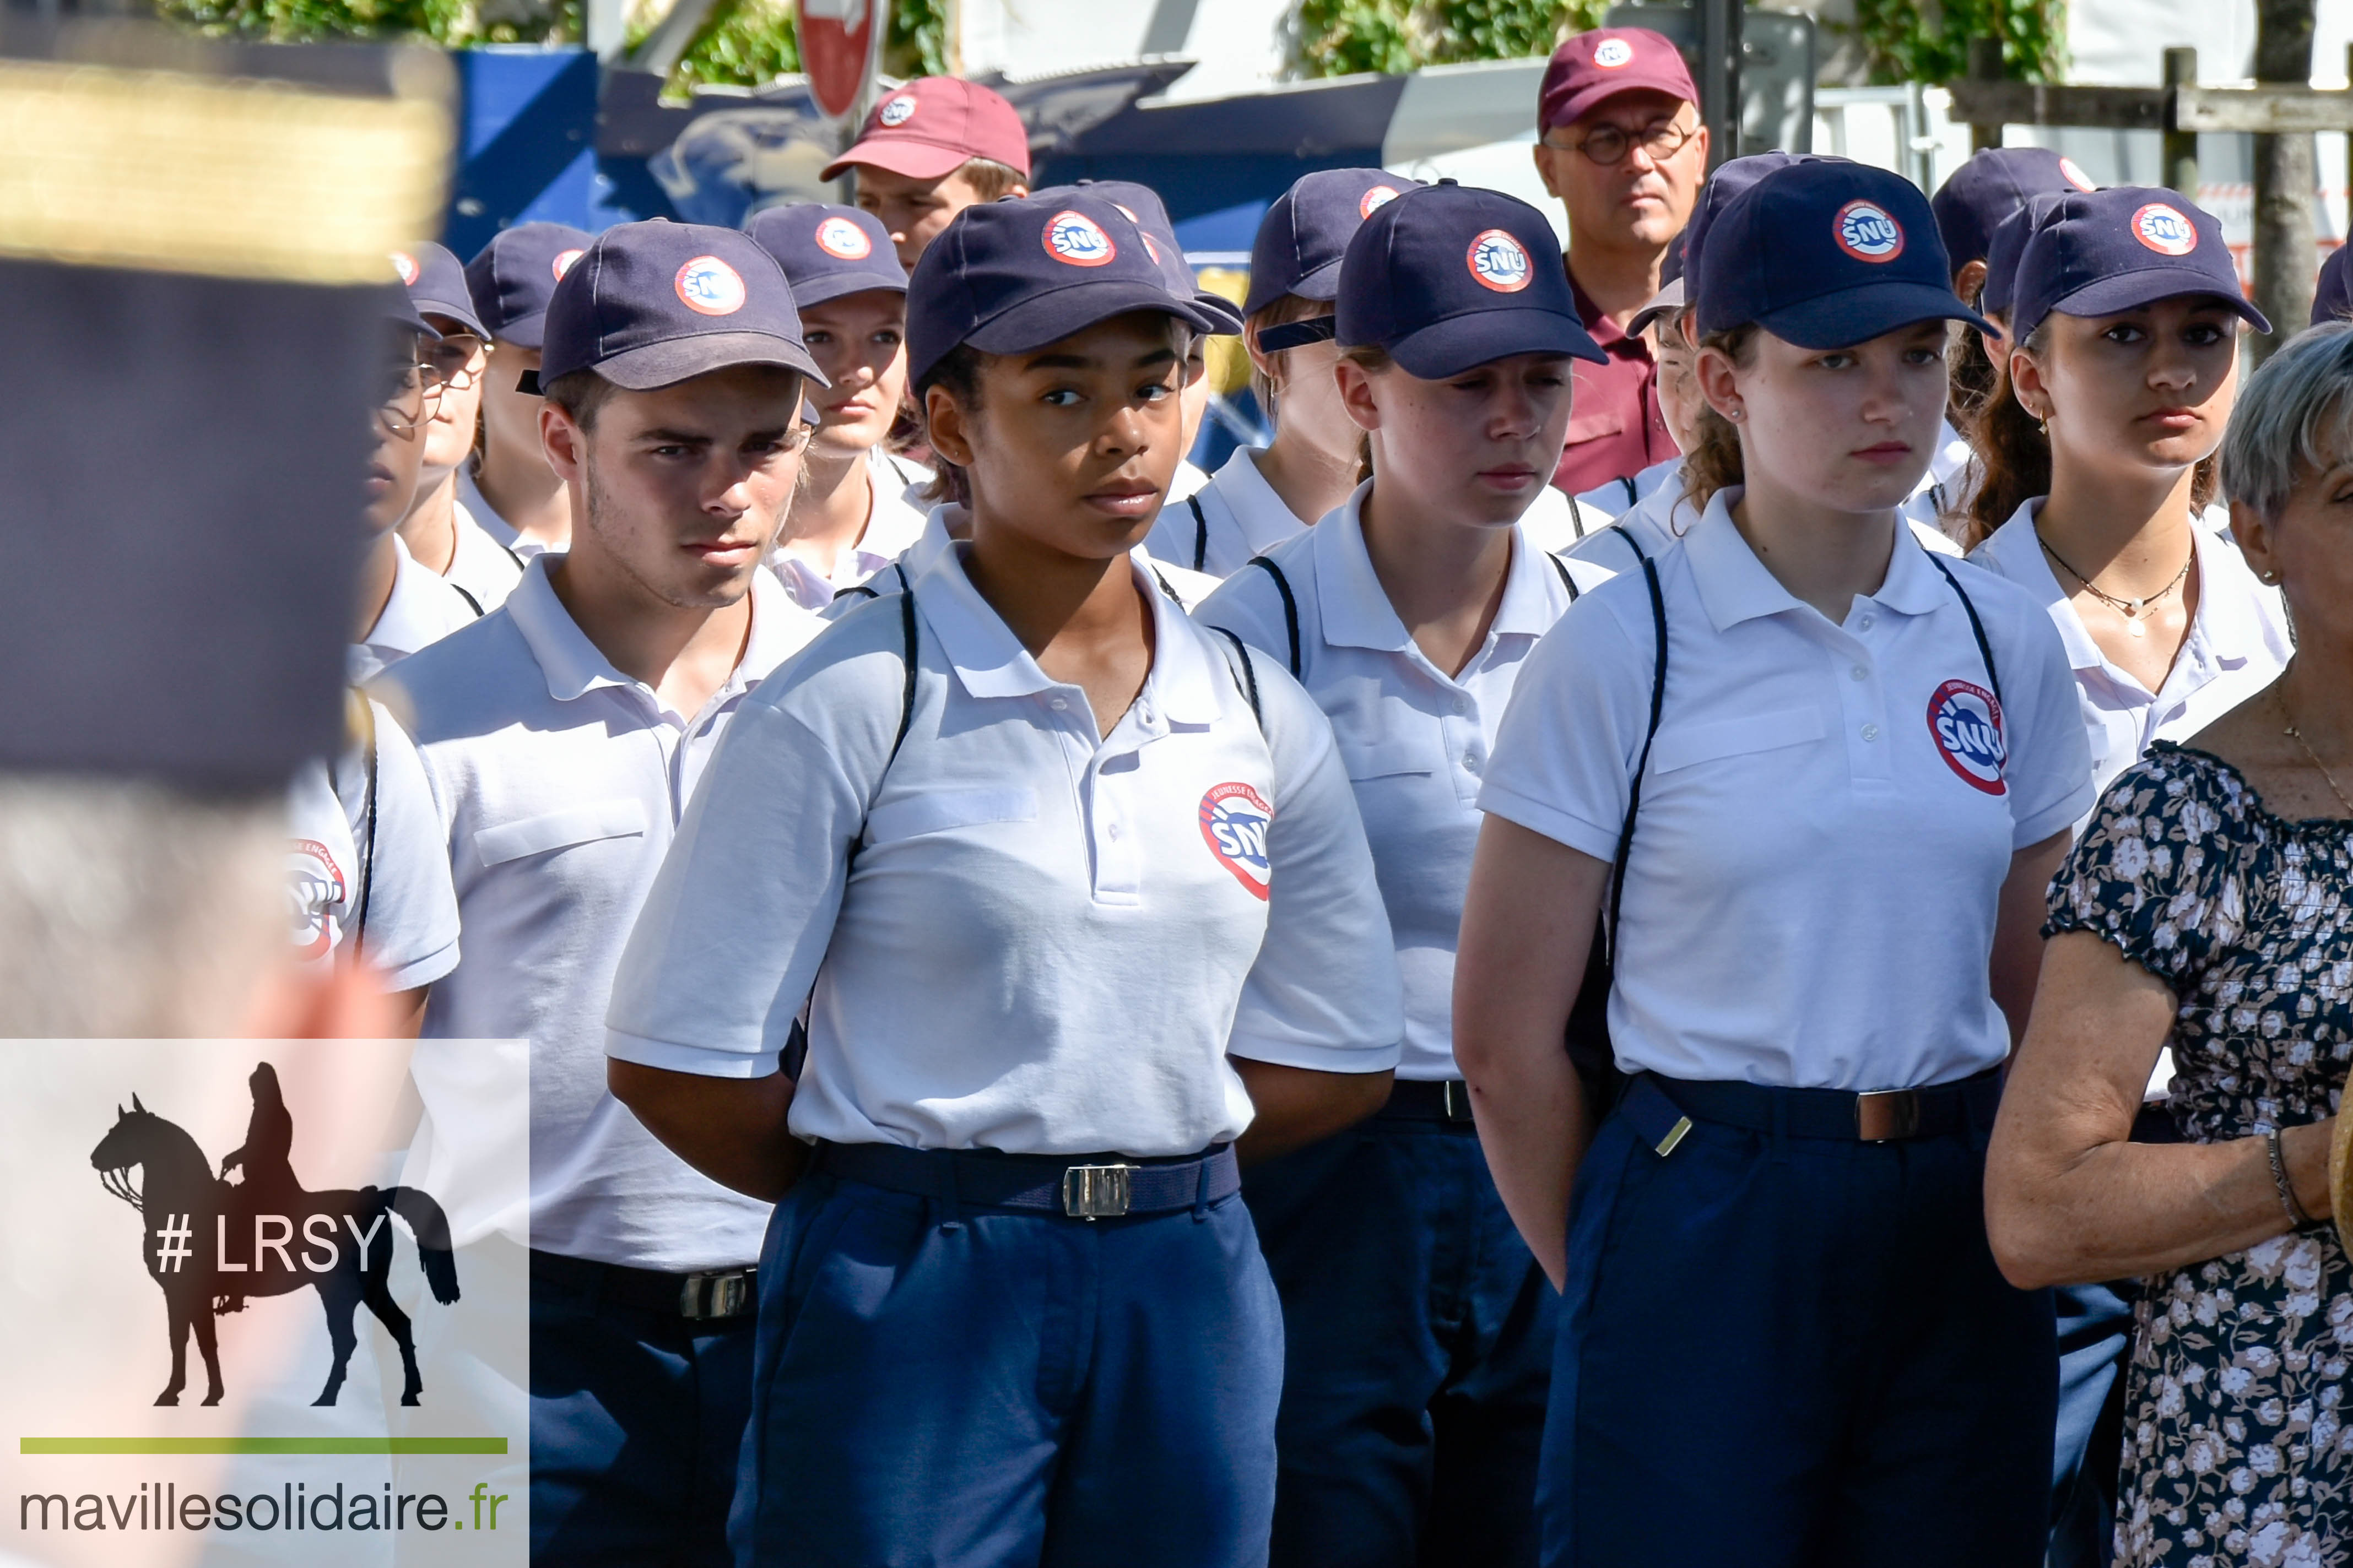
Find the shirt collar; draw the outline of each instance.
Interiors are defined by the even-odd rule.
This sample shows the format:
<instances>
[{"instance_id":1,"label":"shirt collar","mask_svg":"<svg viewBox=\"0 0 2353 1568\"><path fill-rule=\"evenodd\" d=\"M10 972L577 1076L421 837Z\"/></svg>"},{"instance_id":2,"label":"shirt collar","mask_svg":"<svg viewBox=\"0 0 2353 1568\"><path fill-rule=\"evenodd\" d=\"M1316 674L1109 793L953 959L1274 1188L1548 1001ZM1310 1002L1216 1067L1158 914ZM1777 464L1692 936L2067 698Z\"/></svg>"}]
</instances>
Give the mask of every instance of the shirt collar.
<instances>
[{"instance_id":1,"label":"shirt collar","mask_svg":"<svg viewBox=\"0 0 2353 1568\"><path fill-rule=\"evenodd\" d=\"M503 606L542 668L552 699L568 703L598 688L621 687L646 689L641 682L618 671L579 627L552 587L551 570L565 559L565 552L550 552L533 558ZM791 601L783 584L764 569L754 572L750 584L751 618L743 655L713 699L717 700L756 683L807 641L819 622Z\"/></svg>"},{"instance_id":2,"label":"shirt collar","mask_svg":"<svg viewBox=\"0 0 2353 1568\"><path fill-rule=\"evenodd\" d=\"M2232 669L2244 664L2263 637L2253 611L2254 583L2233 542L2211 533L2195 516L2190 530L2200 587L2199 605L2189 637L2202 639L2217 664ZM2049 610L2073 670L2103 670L2110 663L2084 624L2041 544L2035 523L2045 497L2029 498L1981 546L1979 551L2000 574L2029 590Z\"/></svg>"},{"instance_id":3,"label":"shirt collar","mask_svg":"<svg viewBox=\"0 0 2353 1568\"><path fill-rule=\"evenodd\" d=\"M1211 479L1209 488L1216 489L1233 515L1250 551L1260 551L1280 542L1303 526L1261 474L1256 463L1254 448L1240 446Z\"/></svg>"},{"instance_id":4,"label":"shirt collar","mask_svg":"<svg viewBox=\"0 0 2353 1568\"><path fill-rule=\"evenodd\" d=\"M1599 348L1614 356L1630 355L1646 360L1651 357L1647 342L1638 337L1630 337L1615 320L1607 315L1583 288L1571 269L1567 271L1575 304L1581 321ZM1567 269L1567 262L1564 257L1564 269Z\"/></svg>"},{"instance_id":5,"label":"shirt collar","mask_svg":"<svg viewBox=\"0 0 2353 1568\"><path fill-rule=\"evenodd\" d=\"M1746 492L1743 486L1728 486L1715 492L1704 514L1686 535L1683 547L1696 589L1715 627L1721 633L1742 621L1807 608L1762 564L1730 517L1730 510ZM1913 616L1933 613L1945 603L1950 592L1910 530L1898 517L1888 571L1879 589L1863 596L1896 613Z\"/></svg>"},{"instance_id":6,"label":"shirt collar","mask_svg":"<svg viewBox=\"0 0 2353 1568\"><path fill-rule=\"evenodd\" d=\"M445 601L454 593L438 574L416 561L402 539L396 532L391 537L396 555L395 582L385 607L363 640L366 646L404 656L417 651L453 629L453 618Z\"/></svg>"},{"instance_id":7,"label":"shirt collar","mask_svg":"<svg viewBox=\"0 0 2353 1568\"><path fill-rule=\"evenodd\" d=\"M1314 533L1316 600L1324 640L1331 645L1404 653L1412 643L1374 568L1362 532L1362 509L1373 481L1361 482L1344 505L1316 525ZM1513 526L1513 549L1501 601L1492 626L1493 636L1543 637L1565 608L1566 594L1557 575L1519 524Z\"/></svg>"},{"instance_id":8,"label":"shirt collar","mask_svg":"<svg viewBox=\"0 0 2353 1568\"><path fill-rule=\"evenodd\" d=\"M2000 575L2027 590L2050 613L2073 669L2102 669L2107 661L2076 613L2041 546L2034 521L2045 498L2037 497L2022 501L2010 517L1983 542L1977 552Z\"/></svg>"},{"instance_id":9,"label":"shirt collar","mask_svg":"<svg viewBox=\"0 0 2353 1568\"><path fill-rule=\"evenodd\" d=\"M942 549L915 582L915 595L923 621L934 637L959 682L976 699L1035 696L1062 685L1048 676L999 616L971 584L963 563L963 550L951 544ZM1140 546L1128 553L1131 574L1153 610L1155 625L1154 660L1144 687L1160 714L1172 723L1206 726L1219 717L1219 708L1202 634L1160 587ZM933 522L944 528L943 509L934 509Z\"/></svg>"}]
</instances>

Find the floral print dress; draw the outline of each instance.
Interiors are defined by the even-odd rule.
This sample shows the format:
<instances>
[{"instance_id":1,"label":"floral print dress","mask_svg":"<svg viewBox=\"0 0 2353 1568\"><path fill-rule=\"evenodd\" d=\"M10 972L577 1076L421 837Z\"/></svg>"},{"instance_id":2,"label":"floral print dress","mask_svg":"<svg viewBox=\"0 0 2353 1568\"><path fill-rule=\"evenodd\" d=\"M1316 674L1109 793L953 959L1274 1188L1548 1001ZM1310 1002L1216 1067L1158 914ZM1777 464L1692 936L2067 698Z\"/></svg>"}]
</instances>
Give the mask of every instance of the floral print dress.
<instances>
[{"instance_id":1,"label":"floral print dress","mask_svg":"<svg viewBox=\"0 0 2353 1568\"><path fill-rule=\"evenodd\" d=\"M2161 742L2113 784L2051 892L2049 933L2082 930L2102 937L2168 985L2178 998L2170 1110L2184 1138L2202 1142L2239 1139L2321 1120L2336 1112L2353 1044L2353 821L2276 817L2226 761ZM2344 1405L2353 1352L2353 1272L2332 1228L2324 1223L2219 1258L2152 1276L2142 1282L2126 1381L2116 1560L2126 1568L2353 1565L2353 1434Z\"/></svg>"}]
</instances>

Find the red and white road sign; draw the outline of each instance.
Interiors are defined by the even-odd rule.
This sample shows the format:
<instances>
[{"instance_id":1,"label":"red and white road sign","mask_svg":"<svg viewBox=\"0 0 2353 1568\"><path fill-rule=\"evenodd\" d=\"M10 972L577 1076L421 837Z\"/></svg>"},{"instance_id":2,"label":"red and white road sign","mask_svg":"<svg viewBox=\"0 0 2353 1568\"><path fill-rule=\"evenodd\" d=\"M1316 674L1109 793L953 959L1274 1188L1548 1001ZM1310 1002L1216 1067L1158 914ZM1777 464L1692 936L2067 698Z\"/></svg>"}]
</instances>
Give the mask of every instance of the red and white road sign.
<instances>
[{"instance_id":1,"label":"red and white road sign","mask_svg":"<svg viewBox=\"0 0 2353 1568\"><path fill-rule=\"evenodd\" d=\"M881 46L888 26L889 0L798 0L798 41L802 61L816 104L826 116L839 121L853 113L879 69Z\"/></svg>"}]
</instances>

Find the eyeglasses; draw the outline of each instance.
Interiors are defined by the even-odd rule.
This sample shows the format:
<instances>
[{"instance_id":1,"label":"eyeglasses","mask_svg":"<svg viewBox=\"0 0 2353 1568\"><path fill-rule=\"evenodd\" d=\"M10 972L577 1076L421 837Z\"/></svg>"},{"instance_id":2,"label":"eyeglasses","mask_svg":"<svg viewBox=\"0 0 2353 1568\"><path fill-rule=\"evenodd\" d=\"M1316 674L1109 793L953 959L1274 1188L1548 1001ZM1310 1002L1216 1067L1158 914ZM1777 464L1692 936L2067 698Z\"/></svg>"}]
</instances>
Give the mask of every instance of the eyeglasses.
<instances>
[{"instance_id":1,"label":"eyeglasses","mask_svg":"<svg viewBox=\"0 0 2353 1568\"><path fill-rule=\"evenodd\" d=\"M385 433L402 441L410 438L429 416L442 389L440 384L430 380L423 366L412 360L407 362L387 361L377 372L375 384L374 417Z\"/></svg>"},{"instance_id":2,"label":"eyeglasses","mask_svg":"<svg viewBox=\"0 0 2353 1568\"><path fill-rule=\"evenodd\" d=\"M420 346L421 367L427 380L438 387L461 392L472 389L476 383L475 363L483 353L486 345L481 338L459 331Z\"/></svg>"},{"instance_id":3,"label":"eyeglasses","mask_svg":"<svg viewBox=\"0 0 2353 1568\"><path fill-rule=\"evenodd\" d=\"M1637 145L1653 162L1662 162L1682 150L1696 136L1700 128L1696 121L1687 125L1672 119L1657 121L1636 133L1616 125L1604 124L1572 144L1547 140L1546 144L1558 149L1577 151L1596 164L1608 169L1619 166Z\"/></svg>"}]
</instances>

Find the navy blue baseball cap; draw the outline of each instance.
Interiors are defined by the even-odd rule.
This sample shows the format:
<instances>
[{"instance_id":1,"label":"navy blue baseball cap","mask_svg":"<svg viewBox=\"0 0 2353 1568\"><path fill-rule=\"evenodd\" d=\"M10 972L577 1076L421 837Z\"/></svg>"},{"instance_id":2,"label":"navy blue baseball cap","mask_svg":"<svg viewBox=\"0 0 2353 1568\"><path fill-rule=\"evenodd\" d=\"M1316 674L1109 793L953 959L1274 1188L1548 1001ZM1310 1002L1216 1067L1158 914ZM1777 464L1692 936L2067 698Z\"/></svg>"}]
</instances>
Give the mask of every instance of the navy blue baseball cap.
<instances>
[{"instance_id":1,"label":"navy blue baseball cap","mask_svg":"<svg viewBox=\"0 0 2353 1568\"><path fill-rule=\"evenodd\" d=\"M887 229L871 215L853 207L829 204L799 204L770 208L754 216L745 226L750 237L777 260L790 284L797 307L805 307L858 292L882 290L904 293L909 283Z\"/></svg>"},{"instance_id":2,"label":"navy blue baseball cap","mask_svg":"<svg viewBox=\"0 0 2353 1568\"><path fill-rule=\"evenodd\" d=\"M2208 294L2221 299L2260 331L2271 331L2269 321L2245 299L2218 218L2172 191L2144 187L2121 186L2063 197L2026 242L2016 270L2010 337L2022 342L2052 312L2085 317L2116 314L2168 298Z\"/></svg>"},{"instance_id":3,"label":"navy blue baseball cap","mask_svg":"<svg viewBox=\"0 0 2353 1568\"><path fill-rule=\"evenodd\" d=\"M1547 218L1528 204L1503 193L1443 182L1409 190L1371 212L1348 244L1335 306L1335 337L1343 347L1378 346L1412 376L1438 380L1514 353L1559 353L1598 363L1608 362L1580 320L1556 238Z\"/></svg>"},{"instance_id":4,"label":"navy blue baseball cap","mask_svg":"<svg viewBox=\"0 0 2353 1568\"><path fill-rule=\"evenodd\" d=\"M2348 268L2353 268L2353 247L2340 245L2323 263L2318 275L2310 323L2316 326L2353 315L2353 273L2348 273Z\"/></svg>"},{"instance_id":5,"label":"navy blue baseball cap","mask_svg":"<svg viewBox=\"0 0 2353 1568\"><path fill-rule=\"evenodd\" d=\"M1811 154L1772 151L1727 160L1710 174L1703 186L1681 239L1680 276L1685 280L1685 300L1696 292L1697 273L1708 230L1728 204L1773 172L1801 163L1829 161Z\"/></svg>"},{"instance_id":6,"label":"navy blue baseball cap","mask_svg":"<svg viewBox=\"0 0 2353 1568\"><path fill-rule=\"evenodd\" d=\"M1987 271L1980 293L1979 307L1984 313L2008 318L2014 301L2018 264L2028 240L2063 199L2063 192L2037 192L1995 227L1984 258Z\"/></svg>"},{"instance_id":7,"label":"navy blue baseball cap","mask_svg":"<svg viewBox=\"0 0 2353 1568\"><path fill-rule=\"evenodd\" d=\"M1407 191L1419 188L1419 182L1376 169L1338 169L1312 172L1299 179L1270 205L1258 228L1250 255L1249 286L1243 310L1252 314L1287 294L1325 301L1337 298L1342 258L1353 236L1373 212Z\"/></svg>"},{"instance_id":8,"label":"navy blue baseball cap","mask_svg":"<svg viewBox=\"0 0 2353 1568\"><path fill-rule=\"evenodd\" d=\"M827 384L806 348L792 291L777 261L747 235L733 229L654 220L617 226L595 239L557 284L546 313L540 384L574 372L590 368L623 389L642 392L738 364L771 364L791 369Z\"/></svg>"},{"instance_id":9,"label":"navy blue baseball cap","mask_svg":"<svg viewBox=\"0 0 2353 1568\"><path fill-rule=\"evenodd\" d=\"M1992 238L2000 223L2038 193L2091 192L2098 188L2077 164L2053 150L2041 147L1997 147L1980 151L1961 164L1937 191L1929 204L1955 272L1972 260L1990 260Z\"/></svg>"},{"instance_id":10,"label":"navy blue baseball cap","mask_svg":"<svg viewBox=\"0 0 2353 1568\"><path fill-rule=\"evenodd\" d=\"M467 331L484 338L489 336L476 314L463 268L451 251L435 242L419 242L392 254L392 262L418 312L437 314L454 320Z\"/></svg>"},{"instance_id":11,"label":"navy blue baseball cap","mask_svg":"<svg viewBox=\"0 0 2353 1568\"><path fill-rule=\"evenodd\" d=\"M477 319L489 329L488 336L528 349L542 346L545 312L557 283L594 240L589 233L568 225L534 221L501 231L466 265L465 279Z\"/></svg>"},{"instance_id":12,"label":"navy blue baseball cap","mask_svg":"<svg viewBox=\"0 0 2353 1568\"><path fill-rule=\"evenodd\" d=\"M1113 180L1081 180L1069 186L1050 187L1031 194L1041 196L1065 192L1083 192L1112 202L1140 228L1147 249L1163 270L1172 293L1189 297L1218 323L1211 331L1221 335L1238 334L1242 329L1241 313L1229 300L1202 289L1184 252L1162 198L1150 187L1134 182Z\"/></svg>"},{"instance_id":13,"label":"navy blue baseball cap","mask_svg":"<svg viewBox=\"0 0 2353 1568\"><path fill-rule=\"evenodd\" d=\"M1166 313L1202 333L1219 331L1219 323L1188 292L1176 293L1136 225L1111 201L1087 191L1071 190L1053 196L1010 198L963 208L921 256L910 279L907 336L911 385L923 388L931 371L953 350L965 344L990 354L1028 353L1116 316L1139 310Z\"/></svg>"},{"instance_id":14,"label":"navy blue baseball cap","mask_svg":"<svg viewBox=\"0 0 2353 1568\"><path fill-rule=\"evenodd\" d=\"M1926 197L1906 178L1858 163L1824 160L1793 163L1772 172L1726 205L1715 220L1700 262L1697 310L1702 334L1753 323L1798 346L1824 350L1849 346L1926 320L1959 320L1986 331L1995 330L1953 294L1950 269Z\"/></svg>"}]
</instances>

